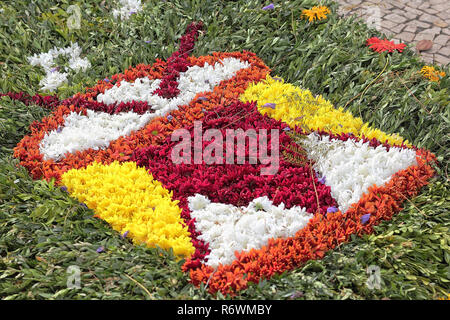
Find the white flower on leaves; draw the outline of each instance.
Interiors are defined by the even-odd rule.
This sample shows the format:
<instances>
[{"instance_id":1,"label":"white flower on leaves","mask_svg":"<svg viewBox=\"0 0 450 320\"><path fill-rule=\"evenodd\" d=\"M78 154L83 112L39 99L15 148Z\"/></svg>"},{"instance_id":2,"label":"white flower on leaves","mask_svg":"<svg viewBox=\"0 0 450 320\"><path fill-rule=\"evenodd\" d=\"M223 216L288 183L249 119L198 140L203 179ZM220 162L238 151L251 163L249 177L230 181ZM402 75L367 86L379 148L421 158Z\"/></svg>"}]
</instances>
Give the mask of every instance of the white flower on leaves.
<instances>
[{"instance_id":1,"label":"white flower on leaves","mask_svg":"<svg viewBox=\"0 0 450 320\"><path fill-rule=\"evenodd\" d=\"M56 70L56 65L55 60L57 57L62 55L68 57L68 67L64 68L66 72L70 70L78 71L83 70L84 71L91 66L90 62L85 58L80 58L81 53L81 49L78 45L78 43L73 43L68 48L59 48L55 47L47 52L46 53L36 54L28 58L29 63L34 66L41 66L47 74L40 82L41 90L46 90L53 91L67 81L67 73L61 73Z\"/></svg>"},{"instance_id":2,"label":"white flower on leaves","mask_svg":"<svg viewBox=\"0 0 450 320\"><path fill-rule=\"evenodd\" d=\"M179 95L171 99L167 99L157 95L152 94L154 90L158 88L161 80L150 80L147 78L138 78L133 82L121 81L119 86L115 86L105 91L104 94L97 95L97 101L102 102L109 105L118 102L144 101L150 104L154 110L165 110L170 111L175 109L179 106L187 104L200 92L209 92L222 81L232 78L239 70L250 67L250 63L234 58L225 58L222 63L218 62L212 66L207 63L202 67L196 66L189 67L186 72L181 72L178 81Z\"/></svg>"},{"instance_id":3,"label":"white flower on leaves","mask_svg":"<svg viewBox=\"0 0 450 320\"><path fill-rule=\"evenodd\" d=\"M56 71L54 72L49 72L40 82L41 90L55 91L53 90L55 90L64 83L67 83L67 73L61 73Z\"/></svg>"},{"instance_id":4,"label":"white flower on leaves","mask_svg":"<svg viewBox=\"0 0 450 320\"><path fill-rule=\"evenodd\" d=\"M194 66L189 68L186 72L180 74L179 86L180 92L178 96L171 99L166 99L151 93L158 88L161 80L150 80L146 78L141 78L131 83L122 80L120 87L116 86L98 95L97 100L108 104L117 102L146 101L152 105L153 112L149 112L139 115L131 111L112 115L102 112L88 111L88 116L83 116L72 111L65 119L64 127L60 131L54 130L45 135L40 145L40 151L45 160L52 159L56 161L60 160L66 152L72 153L92 148L96 150L107 148L110 142L117 139L121 136L125 136L144 127L152 118L165 115L180 106L188 104L198 93L212 91L221 81L231 79L239 69L250 67L249 63L234 58L224 59L223 64L217 63L213 66L207 64L203 67Z\"/></svg>"},{"instance_id":5,"label":"white flower on leaves","mask_svg":"<svg viewBox=\"0 0 450 320\"><path fill-rule=\"evenodd\" d=\"M258 249L267 244L270 238L285 238L294 236L296 232L306 226L312 215L306 212L306 209L296 206L286 210L283 204L276 206L266 196L255 199L245 207L237 207L232 205L219 203L211 203L208 198L198 193L194 196L188 197L189 208L191 212L191 217L195 219L196 229L202 233L198 238L207 242L211 251L207 258L206 265L216 267L220 264L230 264L235 258L234 252L248 251L254 248Z\"/></svg>"},{"instance_id":6,"label":"white flower on leaves","mask_svg":"<svg viewBox=\"0 0 450 320\"><path fill-rule=\"evenodd\" d=\"M112 13L113 13L114 18L120 17L123 21L124 20L128 19L131 15L140 11L144 8L142 8L141 0L120 0L119 3L121 7L118 9L114 9Z\"/></svg>"},{"instance_id":7,"label":"white flower on leaves","mask_svg":"<svg viewBox=\"0 0 450 320\"><path fill-rule=\"evenodd\" d=\"M416 153L414 150L391 147L388 152L385 147L381 145L375 148L371 147L368 142L364 143L362 141L356 142L350 139L346 141L336 139L332 139L328 136L320 136L312 132L302 141L309 158L315 161L314 167L321 175L325 176L325 184L330 186L331 194L336 200L342 213L345 212L353 203L357 203L360 199L363 193L367 192L369 187L373 185L381 186L389 181L393 174L410 166L416 164Z\"/></svg>"},{"instance_id":8,"label":"white flower on leaves","mask_svg":"<svg viewBox=\"0 0 450 320\"><path fill-rule=\"evenodd\" d=\"M126 112L112 115L102 112L96 112L92 110L87 110L87 116L82 115L75 112L70 113L65 119L64 126L59 130L53 130L45 135L40 144L40 151L43 156L44 160L52 159L57 161L61 159L66 152L72 153L78 151L82 151L92 147L95 150L102 149L108 146L110 142L117 139L121 136L129 135L133 131L137 130L145 125L153 115L148 114L140 115L133 112Z\"/></svg>"}]
</instances>

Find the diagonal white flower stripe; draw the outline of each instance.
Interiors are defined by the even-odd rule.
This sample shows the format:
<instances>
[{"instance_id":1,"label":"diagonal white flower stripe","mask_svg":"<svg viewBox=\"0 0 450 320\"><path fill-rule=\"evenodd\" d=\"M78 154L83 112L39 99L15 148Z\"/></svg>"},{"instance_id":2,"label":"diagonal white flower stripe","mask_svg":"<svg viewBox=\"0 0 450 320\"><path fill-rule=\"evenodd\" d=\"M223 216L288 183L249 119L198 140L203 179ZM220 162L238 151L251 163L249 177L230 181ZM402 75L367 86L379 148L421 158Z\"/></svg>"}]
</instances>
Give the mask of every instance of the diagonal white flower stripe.
<instances>
[{"instance_id":1,"label":"diagonal white flower stripe","mask_svg":"<svg viewBox=\"0 0 450 320\"><path fill-rule=\"evenodd\" d=\"M128 136L131 132L141 129L153 118L165 115L181 106L189 103L198 93L211 91L222 81L231 79L239 70L250 67L250 63L234 58L225 58L222 62L218 62L212 66L206 63L203 67L195 66L189 67L187 71L179 74L178 87L180 91L177 97L167 99L152 93L159 86L161 79L151 80L147 78L139 78L132 83L124 81L97 97L97 101L109 104L120 102L139 101L149 102L153 110L140 115L130 111L112 115L107 113L88 110L86 116L72 112L66 117L64 126L47 133L40 143L40 151L45 160L52 159L56 161L60 160L67 152L71 153L91 148L95 150L107 148L109 143L117 139L121 136Z\"/></svg>"}]
</instances>

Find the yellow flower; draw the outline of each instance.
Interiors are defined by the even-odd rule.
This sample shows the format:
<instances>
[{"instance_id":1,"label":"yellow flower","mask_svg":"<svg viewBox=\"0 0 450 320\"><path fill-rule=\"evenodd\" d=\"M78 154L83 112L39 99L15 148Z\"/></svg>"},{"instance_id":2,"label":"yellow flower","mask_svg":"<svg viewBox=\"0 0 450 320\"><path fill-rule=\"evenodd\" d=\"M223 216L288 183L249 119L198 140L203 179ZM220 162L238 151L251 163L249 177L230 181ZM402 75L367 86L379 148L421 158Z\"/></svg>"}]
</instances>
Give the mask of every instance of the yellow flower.
<instances>
[{"instance_id":1,"label":"yellow flower","mask_svg":"<svg viewBox=\"0 0 450 320\"><path fill-rule=\"evenodd\" d=\"M327 18L327 14L331 13L330 12L329 8L325 6L315 6L311 9L306 9L302 10L302 15L301 15L303 19L308 19L310 23L316 19L319 20L325 19Z\"/></svg>"},{"instance_id":2,"label":"yellow flower","mask_svg":"<svg viewBox=\"0 0 450 320\"><path fill-rule=\"evenodd\" d=\"M110 224L114 230L124 233L128 230L128 235L136 244L144 243L150 247L158 246L165 249L173 248L175 255L188 257L193 254L195 250L192 244L189 233L180 215L181 211L177 201L172 200L172 193L163 187L161 183L153 179L152 175L148 174L145 168L138 168L134 162L119 163L115 161L107 166L96 162L83 169L72 169L63 174L62 181L72 195L94 210L97 216Z\"/></svg>"},{"instance_id":3,"label":"yellow flower","mask_svg":"<svg viewBox=\"0 0 450 320\"><path fill-rule=\"evenodd\" d=\"M388 134L378 129L370 127L368 123L364 123L362 119L358 117L354 117L349 111L345 111L342 107L336 108L328 101L321 96L314 97L310 91L302 89L291 84L275 80L268 75L265 80L255 84L251 84L241 96L240 98L242 102L256 101L258 105L258 109L262 114L266 114L274 119L283 121L291 127L298 126L307 131L323 130L335 134L351 133L358 137L365 137L369 139L375 138L381 142L387 141L392 144L396 144L401 145L402 142L409 146L409 142L396 134ZM265 107L272 104L274 107Z\"/></svg>"},{"instance_id":4,"label":"yellow flower","mask_svg":"<svg viewBox=\"0 0 450 320\"><path fill-rule=\"evenodd\" d=\"M432 66L424 66L420 71L420 72L423 76L431 81L435 82L439 82L440 80L440 78L442 78L446 76L446 73L442 71L440 72L437 70Z\"/></svg>"}]
</instances>

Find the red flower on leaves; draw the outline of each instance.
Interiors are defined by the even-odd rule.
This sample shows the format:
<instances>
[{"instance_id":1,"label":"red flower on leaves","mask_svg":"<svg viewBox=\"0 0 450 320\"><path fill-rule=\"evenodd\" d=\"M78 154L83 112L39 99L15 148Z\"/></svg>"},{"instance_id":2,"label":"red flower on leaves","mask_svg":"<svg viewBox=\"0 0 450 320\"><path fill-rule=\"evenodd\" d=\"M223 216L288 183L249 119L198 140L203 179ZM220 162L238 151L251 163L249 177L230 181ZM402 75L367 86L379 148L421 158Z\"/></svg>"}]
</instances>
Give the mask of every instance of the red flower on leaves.
<instances>
[{"instance_id":1,"label":"red flower on leaves","mask_svg":"<svg viewBox=\"0 0 450 320\"><path fill-rule=\"evenodd\" d=\"M392 41L390 41L386 39L382 40L376 37L372 37L372 38L367 39L366 44L368 46L373 50L376 52L381 52L385 51L392 52L396 50L401 53L406 46L404 43L396 44Z\"/></svg>"}]
</instances>

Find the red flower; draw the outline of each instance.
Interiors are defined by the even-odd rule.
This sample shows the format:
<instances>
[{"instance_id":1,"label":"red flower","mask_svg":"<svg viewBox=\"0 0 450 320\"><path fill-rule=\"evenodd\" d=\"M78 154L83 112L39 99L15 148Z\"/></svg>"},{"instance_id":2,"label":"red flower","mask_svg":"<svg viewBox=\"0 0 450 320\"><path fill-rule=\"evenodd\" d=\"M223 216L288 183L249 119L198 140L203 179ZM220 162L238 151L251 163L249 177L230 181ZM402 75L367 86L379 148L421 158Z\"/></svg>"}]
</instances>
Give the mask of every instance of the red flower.
<instances>
[{"instance_id":1,"label":"red flower","mask_svg":"<svg viewBox=\"0 0 450 320\"><path fill-rule=\"evenodd\" d=\"M381 52L385 51L392 52L395 50L402 52L406 45L402 43L398 44L396 44L392 41L388 41L387 39L382 40L376 37L372 37L372 38L367 39L366 44L368 46L373 50L376 52Z\"/></svg>"}]
</instances>

